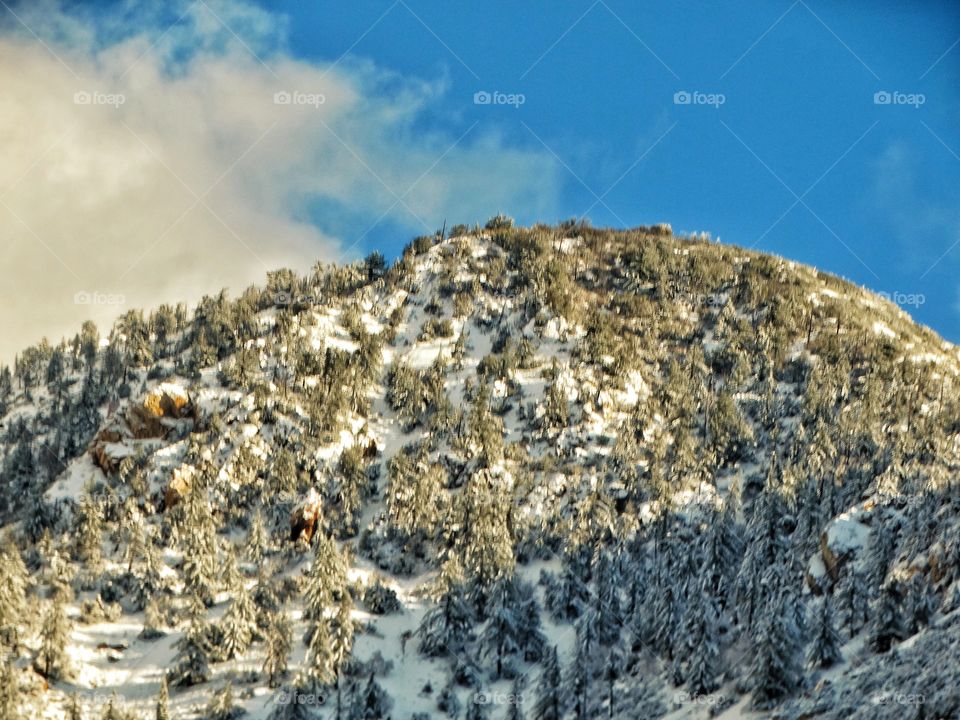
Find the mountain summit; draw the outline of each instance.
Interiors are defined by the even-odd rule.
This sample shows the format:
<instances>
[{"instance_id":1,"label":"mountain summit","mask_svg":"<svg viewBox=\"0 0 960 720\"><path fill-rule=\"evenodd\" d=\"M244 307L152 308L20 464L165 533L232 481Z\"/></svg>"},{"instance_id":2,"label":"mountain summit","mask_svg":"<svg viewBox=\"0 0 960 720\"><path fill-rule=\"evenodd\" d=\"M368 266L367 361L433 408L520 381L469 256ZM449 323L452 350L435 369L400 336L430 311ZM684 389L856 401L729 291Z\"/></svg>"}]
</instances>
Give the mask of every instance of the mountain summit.
<instances>
[{"instance_id":1,"label":"mountain summit","mask_svg":"<svg viewBox=\"0 0 960 720\"><path fill-rule=\"evenodd\" d=\"M960 718L960 542L958 349L877 295L809 267L655 226L616 231L573 223L520 229L502 215L481 226L416 238L390 267L379 253L344 267L318 264L308 276L280 269L233 300L224 291L189 310L182 305L125 313L105 337L89 322L73 339L28 348L0 376L3 544L0 553L0 720L15 717L122 718L526 718Z\"/></svg>"}]
</instances>

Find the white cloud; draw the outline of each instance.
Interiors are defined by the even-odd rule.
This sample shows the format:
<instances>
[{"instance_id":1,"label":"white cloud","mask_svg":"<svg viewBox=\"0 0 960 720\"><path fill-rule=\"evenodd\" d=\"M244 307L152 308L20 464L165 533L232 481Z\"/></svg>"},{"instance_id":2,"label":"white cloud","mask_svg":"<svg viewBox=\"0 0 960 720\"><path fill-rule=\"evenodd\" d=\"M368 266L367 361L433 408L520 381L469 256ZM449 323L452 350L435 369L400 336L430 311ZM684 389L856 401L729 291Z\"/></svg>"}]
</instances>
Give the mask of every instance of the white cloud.
<instances>
[{"instance_id":1,"label":"white cloud","mask_svg":"<svg viewBox=\"0 0 960 720\"><path fill-rule=\"evenodd\" d=\"M480 220L502 209L521 208L526 213L551 214L558 181L555 163L546 154L511 148L485 125L466 133L417 130L417 122L428 103L449 103L443 83L403 79L373 64L349 60L325 67L301 61L282 50L283 21L239 2L189 4L162 20L131 9L128 16L94 22L46 2L13 8L32 33L8 16L0 35L0 78L4 91L0 122L6 157L0 168L0 329L0 359L45 335L55 340L76 330L83 319L94 318L104 329L121 308L111 305L75 305L74 294L83 291L123 295L127 308L198 297L226 286L239 290L279 265L306 269L315 261L357 256L364 232L382 216L425 233L443 221ZM309 208L319 201L328 213L368 219L350 235L332 238L309 220ZM309 97L298 96L289 104L275 104L277 92L323 95L323 104L309 105Z\"/></svg>"}]
</instances>

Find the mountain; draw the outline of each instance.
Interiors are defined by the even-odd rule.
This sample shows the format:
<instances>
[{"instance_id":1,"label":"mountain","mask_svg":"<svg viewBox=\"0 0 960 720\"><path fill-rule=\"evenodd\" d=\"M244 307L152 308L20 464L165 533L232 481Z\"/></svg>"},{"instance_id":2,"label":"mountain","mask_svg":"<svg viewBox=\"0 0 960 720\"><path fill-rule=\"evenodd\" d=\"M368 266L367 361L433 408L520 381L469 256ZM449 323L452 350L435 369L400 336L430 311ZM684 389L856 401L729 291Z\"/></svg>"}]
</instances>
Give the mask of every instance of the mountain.
<instances>
[{"instance_id":1,"label":"mountain","mask_svg":"<svg viewBox=\"0 0 960 720\"><path fill-rule=\"evenodd\" d=\"M0 557L0 717L141 718L616 718L960 718L959 350L877 295L809 267L657 226L618 231L573 224L519 228L500 215L485 225L416 238L391 267L379 253L347 266L318 265L308 277L281 269L234 300L222 292L197 304L126 312L105 337L89 322L73 339L29 348L0 373L2 539Z\"/></svg>"}]
</instances>

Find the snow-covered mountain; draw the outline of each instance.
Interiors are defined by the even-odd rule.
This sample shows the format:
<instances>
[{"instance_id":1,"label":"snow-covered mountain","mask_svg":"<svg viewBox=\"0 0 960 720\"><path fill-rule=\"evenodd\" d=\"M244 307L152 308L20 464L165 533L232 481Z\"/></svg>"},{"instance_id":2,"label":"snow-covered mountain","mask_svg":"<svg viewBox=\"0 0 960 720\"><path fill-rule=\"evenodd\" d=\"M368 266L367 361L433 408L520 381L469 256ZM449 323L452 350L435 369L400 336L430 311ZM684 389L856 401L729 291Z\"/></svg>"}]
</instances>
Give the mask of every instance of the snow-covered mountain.
<instances>
[{"instance_id":1,"label":"snow-covered mountain","mask_svg":"<svg viewBox=\"0 0 960 720\"><path fill-rule=\"evenodd\" d=\"M377 255L343 267L319 265L307 278L281 269L234 301L221 292L189 311L182 306L125 314L105 337L88 323L74 339L29 348L0 373L3 544L0 556L0 717L141 718L527 718L960 718L959 351L884 299L815 269L697 237L674 237L668 225L613 232L575 224L518 228L501 216L486 225L416 239L391 268Z\"/></svg>"}]
</instances>

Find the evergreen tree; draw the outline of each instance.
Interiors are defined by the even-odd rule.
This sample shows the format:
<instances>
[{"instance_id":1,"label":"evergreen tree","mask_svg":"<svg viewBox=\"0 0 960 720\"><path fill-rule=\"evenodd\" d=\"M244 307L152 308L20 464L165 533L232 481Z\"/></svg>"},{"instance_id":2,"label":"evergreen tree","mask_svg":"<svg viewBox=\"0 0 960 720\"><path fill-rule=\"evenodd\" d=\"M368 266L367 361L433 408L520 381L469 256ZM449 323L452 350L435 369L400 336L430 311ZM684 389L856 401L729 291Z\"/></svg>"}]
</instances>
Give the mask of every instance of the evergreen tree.
<instances>
[{"instance_id":1,"label":"evergreen tree","mask_svg":"<svg viewBox=\"0 0 960 720\"><path fill-rule=\"evenodd\" d=\"M48 605L43 618L40 636L41 644L37 655L36 662L38 669L45 677L56 680L65 677L69 671L68 659L66 649L71 630L71 624L66 614L64 604L60 597L56 596Z\"/></svg>"},{"instance_id":2,"label":"evergreen tree","mask_svg":"<svg viewBox=\"0 0 960 720\"><path fill-rule=\"evenodd\" d=\"M222 630L223 634L222 647L223 657L231 659L245 652L250 645L257 630L256 617L256 609L249 594L241 580L236 586L231 604L224 616L222 623Z\"/></svg>"},{"instance_id":3,"label":"evergreen tree","mask_svg":"<svg viewBox=\"0 0 960 720\"><path fill-rule=\"evenodd\" d=\"M825 595L817 605L814 612L813 635L807 658L808 664L812 667L829 668L842 660L841 641L834 624L832 605L830 596Z\"/></svg>"},{"instance_id":4,"label":"evergreen tree","mask_svg":"<svg viewBox=\"0 0 960 720\"><path fill-rule=\"evenodd\" d=\"M566 704L557 649L555 645L547 651L539 684L537 701L533 710L533 720L562 720L565 716Z\"/></svg>"},{"instance_id":5,"label":"evergreen tree","mask_svg":"<svg viewBox=\"0 0 960 720\"><path fill-rule=\"evenodd\" d=\"M504 664L521 650L520 624L516 614L520 599L516 590L516 581L512 578L503 578L495 584L487 607L488 623L480 637L482 657L493 655L496 659L495 679L500 679L504 673Z\"/></svg>"},{"instance_id":6,"label":"evergreen tree","mask_svg":"<svg viewBox=\"0 0 960 720\"><path fill-rule=\"evenodd\" d=\"M232 688L232 684L229 682L215 693L207 707L206 711L206 715L209 720L233 720L239 715L243 713L243 709L236 706L234 700Z\"/></svg>"},{"instance_id":7,"label":"evergreen tree","mask_svg":"<svg viewBox=\"0 0 960 720\"><path fill-rule=\"evenodd\" d=\"M266 551L268 540L261 513L258 508L254 513L248 533L246 547L247 560L255 564L259 564L262 560Z\"/></svg>"},{"instance_id":8,"label":"evergreen tree","mask_svg":"<svg viewBox=\"0 0 960 720\"><path fill-rule=\"evenodd\" d=\"M386 691L377 683L374 674L371 673L369 680L361 695L362 707L362 717L366 720L385 720L388 716L393 703Z\"/></svg>"},{"instance_id":9,"label":"evergreen tree","mask_svg":"<svg viewBox=\"0 0 960 720\"><path fill-rule=\"evenodd\" d=\"M506 715L506 720L524 720L523 710L522 712L523 696L522 692L523 687L521 678L517 678L513 682L511 689L511 694Z\"/></svg>"},{"instance_id":10,"label":"evergreen tree","mask_svg":"<svg viewBox=\"0 0 960 720\"><path fill-rule=\"evenodd\" d=\"M895 582L884 583L877 598L874 603L869 635L869 646L877 653L884 653L889 651L894 643L901 641L906 636L901 611L901 601L899 589Z\"/></svg>"},{"instance_id":11,"label":"evergreen tree","mask_svg":"<svg viewBox=\"0 0 960 720\"><path fill-rule=\"evenodd\" d=\"M453 584L443 595L437 605L427 611L422 618L418 631L420 652L429 657L436 657L449 654L457 654L461 652L471 636L471 630L474 618L462 584Z\"/></svg>"},{"instance_id":12,"label":"evergreen tree","mask_svg":"<svg viewBox=\"0 0 960 720\"><path fill-rule=\"evenodd\" d=\"M24 615L26 604L26 590L29 580L28 571L16 547L5 543L0 553L0 639L4 645L17 651L19 644L19 627Z\"/></svg>"},{"instance_id":13,"label":"evergreen tree","mask_svg":"<svg viewBox=\"0 0 960 720\"><path fill-rule=\"evenodd\" d=\"M196 482L189 490L185 501L180 539L183 545L183 576L186 593L197 596L206 604L212 603L213 594L217 573L217 561L216 524L211 511L206 491L200 482Z\"/></svg>"},{"instance_id":14,"label":"evergreen tree","mask_svg":"<svg viewBox=\"0 0 960 720\"><path fill-rule=\"evenodd\" d=\"M200 609L196 608L187 631L178 644L179 652L178 658L172 674L172 678L175 685L188 687L206 682L211 678L211 671L209 665L211 650L209 638L209 627Z\"/></svg>"},{"instance_id":15,"label":"evergreen tree","mask_svg":"<svg viewBox=\"0 0 960 720\"><path fill-rule=\"evenodd\" d=\"M842 628L846 629L847 637L852 638L866 625L869 616L868 595L867 584L863 574L855 568L848 566L844 570L836 589L835 594L838 611L838 619Z\"/></svg>"},{"instance_id":16,"label":"evergreen tree","mask_svg":"<svg viewBox=\"0 0 960 720\"><path fill-rule=\"evenodd\" d=\"M322 685L332 685L336 678L335 660L331 643L330 633L327 620L320 617L311 624L310 633L310 638L307 650L306 669L307 675L315 682Z\"/></svg>"},{"instance_id":17,"label":"evergreen tree","mask_svg":"<svg viewBox=\"0 0 960 720\"><path fill-rule=\"evenodd\" d=\"M694 593L695 601L691 606L691 611L685 624L688 632L687 643L690 652L686 679L690 692L694 696L706 695L715 691L717 687L716 677L718 673L720 655L716 627L716 611L711 598L705 597L701 594L706 588L702 588L701 593Z\"/></svg>"},{"instance_id":18,"label":"evergreen tree","mask_svg":"<svg viewBox=\"0 0 960 720\"><path fill-rule=\"evenodd\" d=\"M4 658L0 664L0 720L20 720L21 714L22 697L17 669L9 658Z\"/></svg>"},{"instance_id":19,"label":"evergreen tree","mask_svg":"<svg viewBox=\"0 0 960 720\"><path fill-rule=\"evenodd\" d=\"M346 584L346 560L333 539L321 532L317 535L313 561L307 581L305 616L310 619L321 618L324 609L332 604Z\"/></svg>"},{"instance_id":20,"label":"evergreen tree","mask_svg":"<svg viewBox=\"0 0 960 720\"><path fill-rule=\"evenodd\" d=\"M155 720L170 720L169 701L169 691L167 678L164 674L161 679L161 683L158 697L156 705Z\"/></svg>"},{"instance_id":21,"label":"evergreen tree","mask_svg":"<svg viewBox=\"0 0 960 720\"><path fill-rule=\"evenodd\" d=\"M262 671L267 675L269 687L274 688L278 686L278 681L286 675L288 668L288 660L292 645L292 629L284 613L280 612L271 619L266 634L266 654Z\"/></svg>"},{"instance_id":22,"label":"evergreen tree","mask_svg":"<svg viewBox=\"0 0 960 720\"><path fill-rule=\"evenodd\" d=\"M768 709L793 693L798 686L802 676L800 665L801 638L792 613L786 602L774 599L759 617L755 628L753 640L753 660L748 681L753 694L753 706L759 709Z\"/></svg>"}]
</instances>

